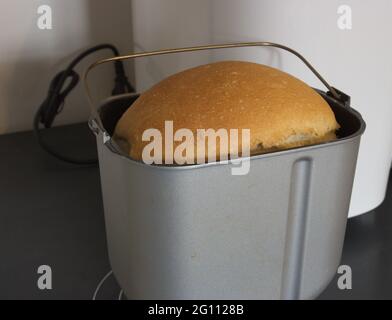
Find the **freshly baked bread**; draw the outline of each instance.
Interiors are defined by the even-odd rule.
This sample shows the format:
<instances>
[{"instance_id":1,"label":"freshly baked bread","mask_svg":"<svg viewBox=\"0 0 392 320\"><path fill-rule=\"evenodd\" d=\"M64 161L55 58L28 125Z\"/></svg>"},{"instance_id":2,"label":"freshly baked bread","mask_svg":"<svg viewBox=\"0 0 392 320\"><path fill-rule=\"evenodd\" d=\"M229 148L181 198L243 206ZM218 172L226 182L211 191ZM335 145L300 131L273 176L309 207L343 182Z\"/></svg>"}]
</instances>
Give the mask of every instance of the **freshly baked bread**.
<instances>
[{"instance_id":1,"label":"freshly baked bread","mask_svg":"<svg viewBox=\"0 0 392 320\"><path fill-rule=\"evenodd\" d=\"M122 116L115 129L115 139L126 148L130 158L141 160L143 148L150 142L141 140L144 130L156 127L164 136L165 120L173 120L174 131L183 128L189 129L196 135L196 129L250 129L250 152L254 154L328 141L336 138L335 133L339 126L330 107L318 93L302 81L286 73L271 67L255 63L238 61L224 61L192 68L173 75L161 81L142 94ZM240 138L238 140L239 150L244 147ZM217 152L219 155L219 146L217 142ZM175 142L174 147L181 143Z\"/></svg>"}]
</instances>

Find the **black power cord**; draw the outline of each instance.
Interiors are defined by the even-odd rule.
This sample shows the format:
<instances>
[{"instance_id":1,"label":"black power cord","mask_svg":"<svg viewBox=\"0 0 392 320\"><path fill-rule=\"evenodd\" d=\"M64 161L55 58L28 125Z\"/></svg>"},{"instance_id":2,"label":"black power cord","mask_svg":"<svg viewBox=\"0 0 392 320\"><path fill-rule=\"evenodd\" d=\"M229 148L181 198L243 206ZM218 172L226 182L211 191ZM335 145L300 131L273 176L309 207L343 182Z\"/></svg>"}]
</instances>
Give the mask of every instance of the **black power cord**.
<instances>
[{"instance_id":1,"label":"black power cord","mask_svg":"<svg viewBox=\"0 0 392 320\"><path fill-rule=\"evenodd\" d=\"M60 153L56 151L44 141L40 127L40 123L46 128L50 128L52 125L56 116L61 112L66 97L75 87L79 81L79 75L73 70L76 65L87 56L99 50L108 49L112 51L115 56L119 56L119 52L116 47L110 44L101 44L88 49L80 54L75 58L71 62L66 69L57 74L50 83L47 96L40 106L35 115L33 123L34 132L41 147L47 152L58 159L68 163L84 165L94 164L97 163L97 159L77 159ZM134 88L130 84L126 76L123 65L121 61L114 61L115 73L115 84L112 91L112 95L134 92ZM68 81L67 85L64 84Z\"/></svg>"}]
</instances>

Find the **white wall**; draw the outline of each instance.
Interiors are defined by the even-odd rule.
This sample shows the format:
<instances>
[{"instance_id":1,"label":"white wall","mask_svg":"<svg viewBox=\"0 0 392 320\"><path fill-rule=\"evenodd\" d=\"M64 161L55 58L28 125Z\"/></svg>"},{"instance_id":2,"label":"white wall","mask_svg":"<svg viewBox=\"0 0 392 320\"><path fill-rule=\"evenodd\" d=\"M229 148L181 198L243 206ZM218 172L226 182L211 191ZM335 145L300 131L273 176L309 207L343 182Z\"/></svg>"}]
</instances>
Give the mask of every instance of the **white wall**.
<instances>
[{"instance_id":1,"label":"white wall","mask_svg":"<svg viewBox=\"0 0 392 320\"><path fill-rule=\"evenodd\" d=\"M122 53L130 52L132 48L131 41L131 0L116 0L112 1L98 0L33 0L1 0L0 57L0 133L31 129L33 115L46 94L49 82L55 73L63 69L74 56L84 48L104 42L109 42L118 46ZM63 112L56 120L56 124L72 123L87 120L89 113L84 92L81 83L68 98ZM96 73L100 78L92 83L101 96L109 94L113 82L112 67L105 67ZM37 8L44 3L52 8L53 22L53 30L40 30L37 26L38 13ZM88 61L110 55L111 51L104 51ZM87 66L86 62L76 69L80 72Z\"/></svg>"},{"instance_id":2,"label":"white wall","mask_svg":"<svg viewBox=\"0 0 392 320\"><path fill-rule=\"evenodd\" d=\"M212 17L211 4L211 0L166 0L162 1L156 0L132 0L132 7L133 35L135 51L148 51L165 48L174 48L184 46L190 46L208 43L211 35L211 21ZM202 64L209 60L211 53L206 51L205 52L187 53L136 59L135 63L136 83L138 91L143 91L151 86L155 83L167 76L189 67Z\"/></svg>"}]
</instances>

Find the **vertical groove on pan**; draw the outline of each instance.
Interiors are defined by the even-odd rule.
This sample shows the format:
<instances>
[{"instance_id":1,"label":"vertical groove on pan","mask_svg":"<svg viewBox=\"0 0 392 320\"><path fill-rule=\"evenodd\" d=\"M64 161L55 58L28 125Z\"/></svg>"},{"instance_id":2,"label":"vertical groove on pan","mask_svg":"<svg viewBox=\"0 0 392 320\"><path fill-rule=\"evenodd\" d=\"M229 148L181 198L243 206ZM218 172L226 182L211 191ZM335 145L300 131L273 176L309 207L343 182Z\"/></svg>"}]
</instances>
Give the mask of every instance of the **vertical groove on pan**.
<instances>
[{"instance_id":1,"label":"vertical groove on pan","mask_svg":"<svg viewBox=\"0 0 392 320\"><path fill-rule=\"evenodd\" d=\"M306 226L307 219L311 177L312 160L308 158L305 158L295 161L292 167L287 224L284 262L283 267L283 273L281 299L299 299L301 287L305 240Z\"/></svg>"}]
</instances>

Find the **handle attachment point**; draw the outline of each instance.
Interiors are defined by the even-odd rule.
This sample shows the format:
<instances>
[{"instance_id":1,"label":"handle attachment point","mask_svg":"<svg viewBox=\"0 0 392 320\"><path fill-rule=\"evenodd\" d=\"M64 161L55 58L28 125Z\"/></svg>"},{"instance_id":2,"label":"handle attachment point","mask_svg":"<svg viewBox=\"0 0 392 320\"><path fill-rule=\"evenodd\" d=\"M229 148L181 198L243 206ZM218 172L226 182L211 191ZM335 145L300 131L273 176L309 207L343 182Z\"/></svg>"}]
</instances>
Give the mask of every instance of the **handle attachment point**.
<instances>
[{"instance_id":1,"label":"handle attachment point","mask_svg":"<svg viewBox=\"0 0 392 320\"><path fill-rule=\"evenodd\" d=\"M331 87L335 92L338 96L337 100L342 103L345 107L350 107L351 99L351 97L345 93L333 87ZM335 93L334 95L331 91L328 91L327 94L329 96L336 99Z\"/></svg>"}]
</instances>

